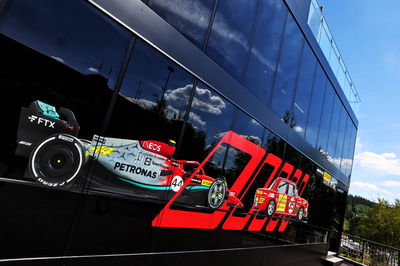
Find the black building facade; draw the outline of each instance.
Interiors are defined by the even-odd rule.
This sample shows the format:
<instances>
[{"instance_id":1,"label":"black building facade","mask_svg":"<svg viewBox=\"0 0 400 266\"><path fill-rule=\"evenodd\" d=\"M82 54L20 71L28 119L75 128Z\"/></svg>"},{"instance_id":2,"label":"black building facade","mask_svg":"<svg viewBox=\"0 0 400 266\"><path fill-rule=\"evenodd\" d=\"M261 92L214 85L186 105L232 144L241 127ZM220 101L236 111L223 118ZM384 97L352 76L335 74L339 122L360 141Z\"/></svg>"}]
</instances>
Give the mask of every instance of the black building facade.
<instances>
[{"instance_id":1,"label":"black building facade","mask_svg":"<svg viewBox=\"0 0 400 266\"><path fill-rule=\"evenodd\" d=\"M0 85L2 90L3 148L0 157L0 236L0 263L31 265L78 265L90 263L109 265L144 264L199 265L211 261L234 265L319 265L327 250L338 251L351 172L358 121L329 64L307 24L309 1L275 0L55 0L0 0L0 28L1 58ZM79 126L73 122L60 107L72 110Z\"/></svg>"}]
</instances>

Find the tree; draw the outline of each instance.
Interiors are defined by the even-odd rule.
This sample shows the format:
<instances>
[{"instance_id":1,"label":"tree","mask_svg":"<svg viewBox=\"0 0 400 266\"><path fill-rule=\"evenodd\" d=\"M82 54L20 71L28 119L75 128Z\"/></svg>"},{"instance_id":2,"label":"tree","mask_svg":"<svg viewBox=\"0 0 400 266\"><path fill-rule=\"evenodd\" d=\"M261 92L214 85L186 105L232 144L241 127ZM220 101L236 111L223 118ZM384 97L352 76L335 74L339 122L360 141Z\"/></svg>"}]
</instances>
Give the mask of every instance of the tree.
<instances>
[{"instance_id":1,"label":"tree","mask_svg":"<svg viewBox=\"0 0 400 266\"><path fill-rule=\"evenodd\" d=\"M361 218L359 222L359 229L360 237L376 242L395 247L400 249L400 201L396 200L394 205L390 205L387 201L382 199L378 199L378 203L371 208L367 216Z\"/></svg>"}]
</instances>

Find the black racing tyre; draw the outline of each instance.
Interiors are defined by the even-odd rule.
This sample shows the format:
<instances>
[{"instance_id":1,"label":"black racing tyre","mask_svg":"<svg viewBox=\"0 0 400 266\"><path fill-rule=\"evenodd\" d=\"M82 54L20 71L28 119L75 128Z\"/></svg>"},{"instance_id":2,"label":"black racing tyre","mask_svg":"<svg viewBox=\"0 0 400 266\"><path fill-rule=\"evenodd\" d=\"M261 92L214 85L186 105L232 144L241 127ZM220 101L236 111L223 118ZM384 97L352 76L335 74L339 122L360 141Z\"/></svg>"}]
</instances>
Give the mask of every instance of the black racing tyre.
<instances>
[{"instance_id":1,"label":"black racing tyre","mask_svg":"<svg viewBox=\"0 0 400 266\"><path fill-rule=\"evenodd\" d=\"M272 217L275 212L276 208L276 204L274 200L270 200L267 205L266 209L265 210L265 215L268 217Z\"/></svg>"},{"instance_id":2,"label":"black racing tyre","mask_svg":"<svg viewBox=\"0 0 400 266\"><path fill-rule=\"evenodd\" d=\"M209 207L213 209L218 209L224 202L227 196L227 186L226 181L222 178L216 178L218 179L214 180L209 189L208 194L207 202Z\"/></svg>"},{"instance_id":3,"label":"black racing tyre","mask_svg":"<svg viewBox=\"0 0 400 266\"><path fill-rule=\"evenodd\" d=\"M73 183L79 175L85 163L84 156L84 147L80 140L70 135L62 134L56 134L47 138L37 145L37 146L31 153L29 161L29 170L33 178L38 182L46 186L55 187L62 187Z\"/></svg>"},{"instance_id":4,"label":"black racing tyre","mask_svg":"<svg viewBox=\"0 0 400 266\"><path fill-rule=\"evenodd\" d=\"M298 212L297 215L297 219L300 220L300 221L304 219L304 209L305 208L301 207Z\"/></svg>"}]
</instances>

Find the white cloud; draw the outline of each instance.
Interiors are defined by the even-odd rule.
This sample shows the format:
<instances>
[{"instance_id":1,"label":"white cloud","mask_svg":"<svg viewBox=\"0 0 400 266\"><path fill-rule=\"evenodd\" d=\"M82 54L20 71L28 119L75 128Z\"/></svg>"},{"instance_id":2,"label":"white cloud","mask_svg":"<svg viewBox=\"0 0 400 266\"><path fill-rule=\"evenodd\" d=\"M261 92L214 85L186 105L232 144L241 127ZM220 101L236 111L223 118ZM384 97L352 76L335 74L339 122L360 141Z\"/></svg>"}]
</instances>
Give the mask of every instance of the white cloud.
<instances>
[{"instance_id":1,"label":"white cloud","mask_svg":"<svg viewBox=\"0 0 400 266\"><path fill-rule=\"evenodd\" d=\"M297 132L300 133L304 131L304 129L303 128L299 126L295 126L293 129Z\"/></svg>"},{"instance_id":2,"label":"white cloud","mask_svg":"<svg viewBox=\"0 0 400 266\"><path fill-rule=\"evenodd\" d=\"M64 63L64 60L62 58L54 56L52 56L50 57L57 61L63 63Z\"/></svg>"},{"instance_id":3,"label":"white cloud","mask_svg":"<svg viewBox=\"0 0 400 266\"><path fill-rule=\"evenodd\" d=\"M377 185L370 183L360 181L356 181L351 183L351 186L367 191L380 192L387 194L392 195L392 193L384 189L378 187Z\"/></svg>"},{"instance_id":4,"label":"white cloud","mask_svg":"<svg viewBox=\"0 0 400 266\"><path fill-rule=\"evenodd\" d=\"M100 71L95 68L91 67L87 69L89 70L89 71L95 74L98 74L99 72Z\"/></svg>"},{"instance_id":5,"label":"white cloud","mask_svg":"<svg viewBox=\"0 0 400 266\"><path fill-rule=\"evenodd\" d=\"M195 109L208 113L219 115L222 113L222 109L226 108L226 105L222 98L216 95L213 95L210 90L196 87L196 91L197 93L195 98L193 99L192 108Z\"/></svg>"},{"instance_id":6,"label":"white cloud","mask_svg":"<svg viewBox=\"0 0 400 266\"><path fill-rule=\"evenodd\" d=\"M186 105L188 102L191 90L192 90L193 85L189 84L183 87L177 88L167 92L164 97L167 102L172 105L181 107Z\"/></svg>"},{"instance_id":7,"label":"white cloud","mask_svg":"<svg viewBox=\"0 0 400 266\"><path fill-rule=\"evenodd\" d=\"M384 181L380 183L382 186L394 188L395 187L400 187L400 181L389 180L385 180L387 181Z\"/></svg>"},{"instance_id":8,"label":"white cloud","mask_svg":"<svg viewBox=\"0 0 400 266\"><path fill-rule=\"evenodd\" d=\"M202 120L200 116L192 112L190 112L189 115L189 117L191 121L196 123L199 124L199 125L204 127L206 124L206 122Z\"/></svg>"},{"instance_id":9,"label":"white cloud","mask_svg":"<svg viewBox=\"0 0 400 266\"><path fill-rule=\"evenodd\" d=\"M363 152L355 155L355 161L362 167L371 169L379 171L381 173L393 175L400 175L400 160L395 153L384 153L380 154L372 152Z\"/></svg>"},{"instance_id":10,"label":"white cloud","mask_svg":"<svg viewBox=\"0 0 400 266\"><path fill-rule=\"evenodd\" d=\"M357 136L356 138L356 142L355 149L357 152L361 152L361 151L363 148L364 147L362 143L360 138Z\"/></svg>"}]
</instances>

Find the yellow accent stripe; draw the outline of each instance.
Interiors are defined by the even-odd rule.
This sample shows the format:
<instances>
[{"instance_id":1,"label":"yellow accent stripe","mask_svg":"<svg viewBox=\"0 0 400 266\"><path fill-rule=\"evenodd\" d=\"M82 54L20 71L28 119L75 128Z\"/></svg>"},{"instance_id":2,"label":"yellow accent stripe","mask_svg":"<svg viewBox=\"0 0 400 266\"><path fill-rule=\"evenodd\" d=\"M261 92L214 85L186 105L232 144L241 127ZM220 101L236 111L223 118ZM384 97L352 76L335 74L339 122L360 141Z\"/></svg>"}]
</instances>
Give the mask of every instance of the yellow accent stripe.
<instances>
[{"instance_id":1,"label":"yellow accent stripe","mask_svg":"<svg viewBox=\"0 0 400 266\"><path fill-rule=\"evenodd\" d=\"M287 200L287 195L279 195L278 204L277 211L285 211L286 204Z\"/></svg>"}]
</instances>

